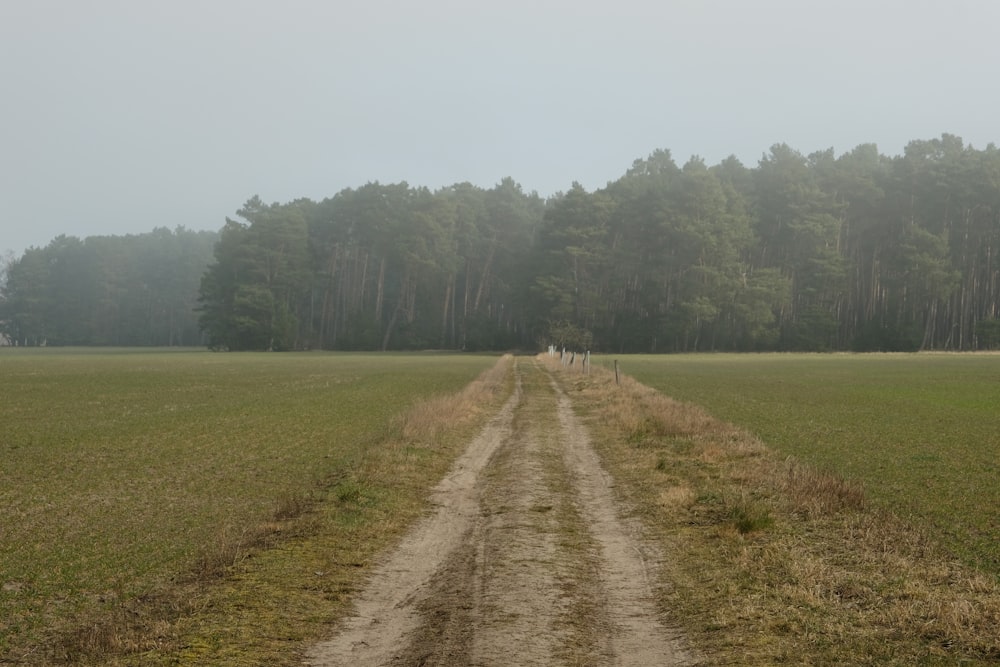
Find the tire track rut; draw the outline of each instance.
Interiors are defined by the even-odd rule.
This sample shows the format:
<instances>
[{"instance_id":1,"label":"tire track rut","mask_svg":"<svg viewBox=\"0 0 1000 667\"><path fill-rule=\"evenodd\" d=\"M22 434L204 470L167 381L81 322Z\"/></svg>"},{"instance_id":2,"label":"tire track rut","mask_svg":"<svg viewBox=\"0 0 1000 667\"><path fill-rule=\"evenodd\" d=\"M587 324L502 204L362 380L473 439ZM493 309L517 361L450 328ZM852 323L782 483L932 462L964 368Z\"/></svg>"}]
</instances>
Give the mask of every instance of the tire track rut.
<instances>
[{"instance_id":1,"label":"tire track rut","mask_svg":"<svg viewBox=\"0 0 1000 667\"><path fill-rule=\"evenodd\" d=\"M654 600L657 553L641 539L641 526L623 519L612 495L612 480L602 468L585 429L572 410L571 401L541 364L516 362L516 389L508 402L476 438L433 492L434 512L418 523L378 569L356 601L355 614L341 624L335 637L314 647L308 656L308 665L689 665L695 662L681 647L681 637L661 624Z\"/></svg>"}]
</instances>

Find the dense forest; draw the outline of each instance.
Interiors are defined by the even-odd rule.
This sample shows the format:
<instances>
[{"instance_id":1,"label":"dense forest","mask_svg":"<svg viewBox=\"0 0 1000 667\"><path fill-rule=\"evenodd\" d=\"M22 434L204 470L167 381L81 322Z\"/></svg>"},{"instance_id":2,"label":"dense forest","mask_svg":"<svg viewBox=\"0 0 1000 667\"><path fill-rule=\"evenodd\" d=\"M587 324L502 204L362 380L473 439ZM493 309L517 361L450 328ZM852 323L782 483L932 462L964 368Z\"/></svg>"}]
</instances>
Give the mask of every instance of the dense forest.
<instances>
[{"instance_id":1,"label":"dense forest","mask_svg":"<svg viewBox=\"0 0 1000 667\"><path fill-rule=\"evenodd\" d=\"M910 142L901 156L887 157L868 144L836 157L832 150L804 155L783 144L773 146L752 169L732 157L712 167L695 157L679 167L668 151L657 151L602 188L590 193L578 184L546 200L507 179L488 190L464 182L435 191L406 184L370 183L323 200L266 204L255 196L216 234L162 230L134 237L59 238L8 263L0 297L0 325L8 340L21 344L140 345L202 344L226 350L351 349L530 349L548 343L613 352L671 352L705 350L972 350L1000 346L1000 151L992 144L978 151L951 134Z\"/></svg>"},{"instance_id":2,"label":"dense forest","mask_svg":"<svg viewBox=\"0 0 1000 667\"><path fill-rule=\"evenodd\" d=\"M22 256L7 263L0 288L0 332L9 344L30 345L137 346L187 346L204 344L196 310L201 276L213 257L213 246L220 236L215 232L195 232L179 227L173 231L161 227L142 235L88 237L84 240L59 235L44 248L29 248Z\"/></svg>"}]
</instances>

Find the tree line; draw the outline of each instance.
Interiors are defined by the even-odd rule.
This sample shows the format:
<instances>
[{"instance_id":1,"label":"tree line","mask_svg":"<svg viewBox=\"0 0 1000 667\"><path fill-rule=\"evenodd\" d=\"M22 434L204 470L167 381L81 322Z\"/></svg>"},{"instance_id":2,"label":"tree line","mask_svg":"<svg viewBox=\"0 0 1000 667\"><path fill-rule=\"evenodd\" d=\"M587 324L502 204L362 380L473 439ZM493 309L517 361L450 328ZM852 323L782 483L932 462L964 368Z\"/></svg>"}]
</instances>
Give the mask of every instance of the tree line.
<instances>
[{"instance_id":1,"label":"tree line","mask_svg":"<svg viewBox=\"0 0 1000 667\"><path fill-rule=\"evenodd\" d=\"M953 135L909 142L902 155L887 157L868 144L838 156L831 150L804 155L783 144L774 145L752 169L731 157L711 167L695 156L680 167L665 149L637 161L620 178L591 193L578 184L545 200L508 178L488 190L464 182L437 190L398 184L367 183L318 202L307 199L267 204L255 196L221 229L209 254L201 244L211 236L158 230L142 243L191 241L188 256L175 262L170 278L119 279L114 268L48 287L48 300L31 295L49 274L67 274L73 248L91 244L61 237L44 249L31 251L9 265L0 305L3 330L11 339L83 344L168 344L196 339L218 350L347 349L533 349L544 343L615 352L980 349L1000 346L1000 151L992 144L978 151ZM56 293L66 300L69 293L102 307L52 308ZM150 268L123 246L115 267ZM160 284L174 285L162 296L152 296ZM167 312L183 327L166 327ZM88 266L86 258L76 258L78 271ZM146 284L144 297L132 292Z\"/></svg>"},{"instance_id":2,"label":"tree line","mask_svg":"<svg viewBox=\"0 0 1000 667\"><path fill-rule=\"evenodd\" d=\"M160 227L147 234L120 236L96 236L83 239L61 235L42 248L29 248L22 256L7 263L0 285L0 334L7 344L25 345L140 346L187 346L204 344L197 315L199 280L213 257L213 247L218 238L218 232L193 231L178 226L174 231Z\"/></svg>"}]
</instances>

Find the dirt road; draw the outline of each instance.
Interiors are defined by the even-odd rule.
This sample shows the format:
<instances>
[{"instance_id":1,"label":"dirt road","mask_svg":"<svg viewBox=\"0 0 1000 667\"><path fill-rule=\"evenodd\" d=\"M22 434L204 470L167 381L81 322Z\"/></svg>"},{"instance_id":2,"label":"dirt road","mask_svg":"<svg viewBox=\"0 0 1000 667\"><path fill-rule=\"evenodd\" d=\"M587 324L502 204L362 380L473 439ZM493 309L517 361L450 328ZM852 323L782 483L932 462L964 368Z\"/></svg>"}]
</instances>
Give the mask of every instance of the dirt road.
<instances>
[{"instance_id":1,"label":"dirt road","mask_svg":"<svg viewBox=\"0 0 1000 667\"><path fill-rule=\"evenodd\" d=\"M522 359L515 366L518 386L512 397L472 443L433 493L435 511L416 525L395 552L387 556L356 601L355 615L341 624L335 637L313 648L308 657L308 665L694 665L694 659L681 648L680 636L663 625L653 599L659 555L641 536L638 524L628 520L614 501L611 478L603 471L585 429L574 414L569 399L540 364Z\"/></svg>"}]
</instances>

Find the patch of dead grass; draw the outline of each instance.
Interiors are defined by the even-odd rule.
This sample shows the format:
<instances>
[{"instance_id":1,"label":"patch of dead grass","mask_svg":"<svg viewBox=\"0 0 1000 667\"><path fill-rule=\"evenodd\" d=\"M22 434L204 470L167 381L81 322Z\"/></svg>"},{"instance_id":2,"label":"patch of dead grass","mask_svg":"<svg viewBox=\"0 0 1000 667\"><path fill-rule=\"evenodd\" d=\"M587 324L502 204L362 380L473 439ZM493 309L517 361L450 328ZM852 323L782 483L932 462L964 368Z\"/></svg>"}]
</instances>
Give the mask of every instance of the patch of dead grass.
<instances>
[{"instance_id":1,"label":"patch of dead grass","mask_svg":"<svg viewBox=\"0 0 1000 667\"><path fill-rule=\"evenodd\" d=\"M820 516L846 511L862 510L865 505L865 495L863 485L858 482L846 480L837 475L810 467L789 457L784 464L783 474L779 478L782 482L781 488L794 510L803 512L810 516Z\"/></svg>"},{"instance_id":2,"label":"patch of dead grass","mask_svg":"<svg viewBox=\"0 0 1000 667\"><path fill-rule=\"evenodd\" d=\"M493 405L493 399L506 388L505 379L509 373L510 356L487 370L457 393L452 395L438 396L421 400L399 418L398 428L401 439L405 442L430 443L444 432L480 416L484 408Z\"/></svg>"},{"instance_id":3,"label":"patch of dead grass","mask_svg":"<svg viewBox=\"0 0 1000 667\"><path fill-rule=\"evenodd\" d=\"M669 509L689 507L695 503L697 498L694 490L687 486L669 486L660 491L658 498L658 505L663 508L669 508Z\"/></svg>"}]
</instances>

